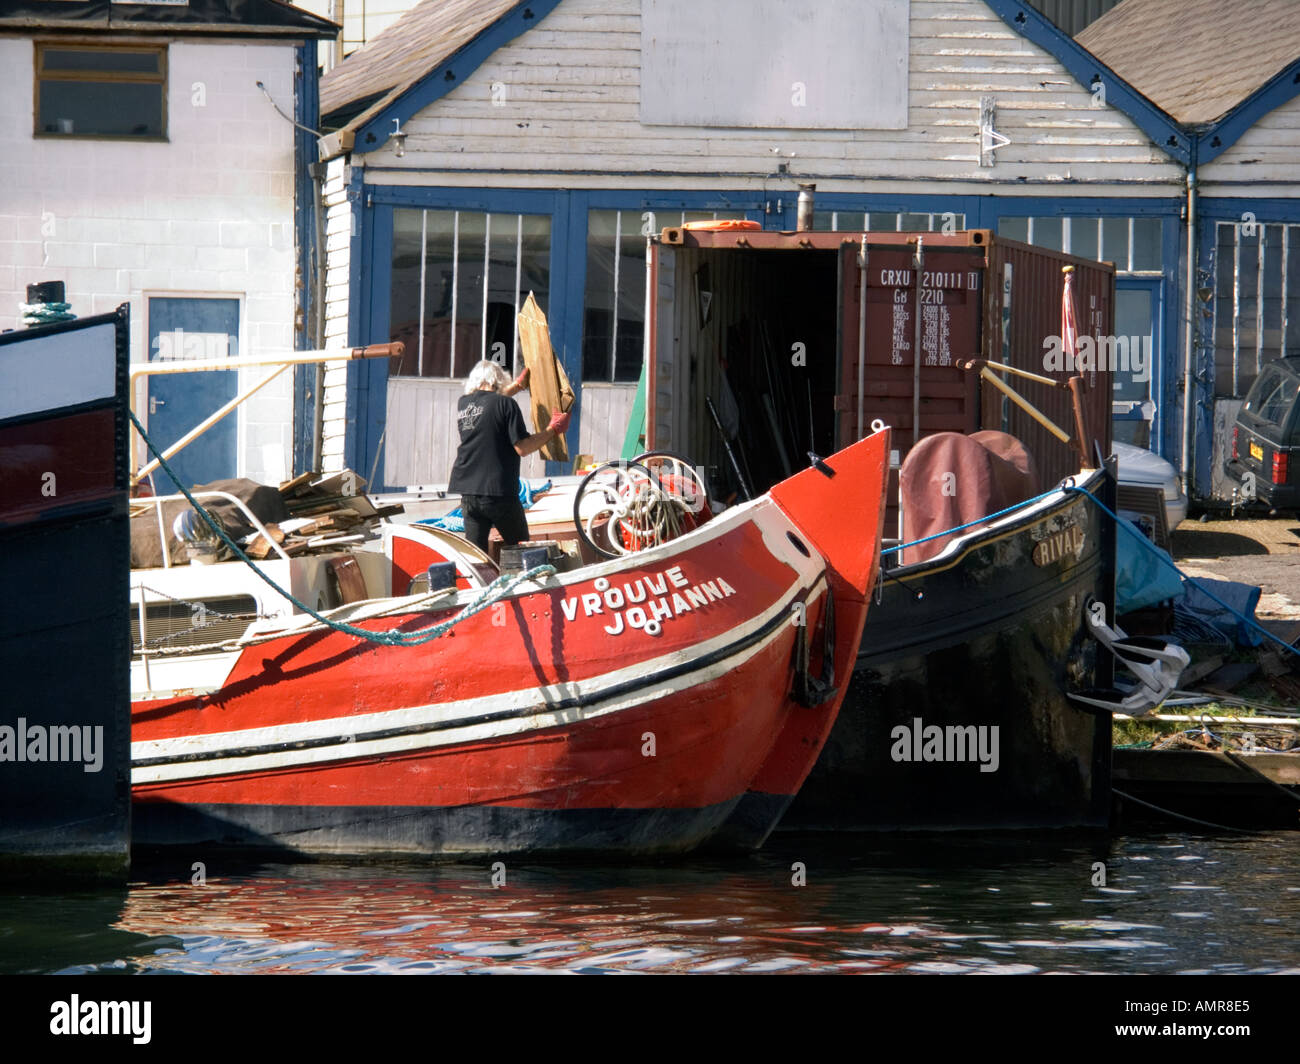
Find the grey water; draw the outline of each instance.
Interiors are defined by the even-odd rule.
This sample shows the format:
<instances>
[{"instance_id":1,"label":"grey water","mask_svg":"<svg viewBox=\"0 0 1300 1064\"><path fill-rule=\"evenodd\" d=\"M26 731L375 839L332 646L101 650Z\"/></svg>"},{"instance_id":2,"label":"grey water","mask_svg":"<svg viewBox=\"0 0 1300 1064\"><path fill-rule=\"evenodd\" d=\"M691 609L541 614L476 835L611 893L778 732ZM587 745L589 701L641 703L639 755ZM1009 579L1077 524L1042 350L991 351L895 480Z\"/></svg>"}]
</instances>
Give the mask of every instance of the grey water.
<instances>
[{"instance_id":1,"label":"grey water","mask_svg":"<svg viewBox=\"0 0 1300 1064\"><path fill-rule=\"evenodd\" d=\"M93 891L0 888L0 973L761 973L1040 974L1044 973L1300 973L1300 834L1278 831L1247 835L1148 833L1087 840L1046 837L921 837L775 834L762 852L741 859L691 856L660 862L569 862L495 858L459 863L251 864L208 853L135 864L130 884Z\"/></svg>"}]
</instances>

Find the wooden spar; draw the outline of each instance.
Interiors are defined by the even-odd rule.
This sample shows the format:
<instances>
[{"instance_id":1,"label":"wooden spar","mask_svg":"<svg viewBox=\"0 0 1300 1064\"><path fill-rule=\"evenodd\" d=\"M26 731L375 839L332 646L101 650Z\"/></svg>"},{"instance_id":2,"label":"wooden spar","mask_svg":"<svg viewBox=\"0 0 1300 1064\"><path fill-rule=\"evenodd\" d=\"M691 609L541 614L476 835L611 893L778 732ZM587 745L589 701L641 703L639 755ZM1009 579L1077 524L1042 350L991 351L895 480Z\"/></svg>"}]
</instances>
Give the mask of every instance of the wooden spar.
<instances>
[{"instance_id":1,"label":"wooden spar","mask_svg":"<svg viewBox=\"0 0 1300 1064\"><path fill-rule=\"evenodd\" d=\"M131 410L135 408L135 384L140 377L197 372L222 371L261 366L279 366L278 370L232 400L166 451L163 457L170 457L204 432L290 365L319 363L328 361L391 357L402 358L405 346L401 341L356 348L341 348L217 359L191 360L165 360L130 364L129 369ZM130 478L132 487L159 464L155 461ZM132 435L130 446L130 466L135 466L135 439Z\"/></svg>"},{"instance_id":2,"label":"wooden spar","mask_svg":"<svg viewBox=\"0 0 1300 1064\"><path fill-rule=\"evenodd\" d=\"M1053 423L1050 419L1030 403L1024 399L1014 390L990 373L988 366L984 366L980 372L981 379L986 380L1001 391L1049 432L1068 445L1070 441L1070 436Z\"/></svg>"},{"instance_id":3,"label":"wooden spar","mask_svg":"<svg viewBox=\"0 0 1300 1064\"><path fill-rule=\"evenodd\" d=\"M537 431L544 430L554 413L569 411L575 402L574 393L563 367L555 355L551 344L546 316L530 291L522 309L518 314L519 346L530 374L529 389L534 426ZM565 436L559 435L541 448L539 453L545 458L558 461L567 461L569 457Z\"/></svg>"},{"instance_id":4,"label":"wooden spar","mask_svg":"<svg viewBox=\"0 0 1300 1064\"><path fill-rule=\"evenodd\" d=\"M129 373L132 381L142 376L227 370L258 366L284 366L300 364L311 364L328 361L389 357L402 358L405 344L399 342L384 344L376 344L361 348L344 348L284 353L276 355L247 356L221 359L155 361L130 364Z\"/></svg>"},{"instance_id":5,"label":"wooden spar","mask_svg":"<svg viewBox=\"0 0 1300 1064\"><path fill-rule=\"evenodd\" d=\"M226 403L221 408L205 419L164 450L159 457L155 458L131 476L132 487L160 466L162 461L170 458L196 439L264 386L281 375L288 366L284 365L276 369Z\"/></svg>"}]
</instances>

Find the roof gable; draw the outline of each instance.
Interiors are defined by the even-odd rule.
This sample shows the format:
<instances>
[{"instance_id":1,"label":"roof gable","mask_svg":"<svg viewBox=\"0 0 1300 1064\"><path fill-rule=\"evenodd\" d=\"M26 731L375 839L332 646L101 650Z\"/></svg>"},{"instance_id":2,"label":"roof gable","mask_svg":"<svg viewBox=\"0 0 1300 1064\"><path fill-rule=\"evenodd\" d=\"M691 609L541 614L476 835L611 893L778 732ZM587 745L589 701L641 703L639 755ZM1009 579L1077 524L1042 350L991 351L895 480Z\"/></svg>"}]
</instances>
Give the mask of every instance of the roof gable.
<instances>
[{"instance_id":1,"label":"roof gable","mask_svg":"<svg viewBox=\"0 0 1300 1064\"><path fill-rule=\"evenodd\" d=\"M1014 30L1055 57L1080 84L1091 89L1099 82L1104 87L1106 105L1115 107L1129 117L1167 154L1186 165L1193 159L1194 139L1171 116L1140 92L1136 87L1052 23L1047 17L1023 0L983 0L987 5Z\"/></svg>"},{"instance_id":2,"label":"roof gable","mask_svg":"<svg viewBox=\"0 0 1300 1064\"><path fill-rule=\"evenodd\" d=\"M1081 32L1075 39L1181 124L1194 127L1210 125L1226 116L1300 58L1300 5L1293 0L1251 0L1246 5L1226 4L1221 0L1126 0Z\"/></svg>"},{"instance_id":3,"label":"roof gable","mask_svg":"<svg viewBox=\"0 0 1300 1064\"><path fill-rule=\"evenodd\" d=\"M349 118L378 99L393 100L483 34L519 4L519 0L424 0L321 78L321 115Z\"/></svg>"}]
</instances>

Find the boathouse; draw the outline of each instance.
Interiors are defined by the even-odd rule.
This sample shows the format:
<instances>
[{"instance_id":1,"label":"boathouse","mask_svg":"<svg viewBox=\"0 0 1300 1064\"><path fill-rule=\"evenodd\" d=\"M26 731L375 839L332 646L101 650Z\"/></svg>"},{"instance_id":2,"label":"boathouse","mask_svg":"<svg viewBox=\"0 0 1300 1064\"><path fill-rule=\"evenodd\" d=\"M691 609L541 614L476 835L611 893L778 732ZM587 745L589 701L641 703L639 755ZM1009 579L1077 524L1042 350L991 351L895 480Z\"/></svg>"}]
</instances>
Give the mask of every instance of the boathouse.
<instances>
[{"instance_id":1,"label":"boathouse","mask_svg":"<svg viewBox=\"0 0 1300 1064\"><path fill-rule=\"evenodd\" d=\"M316 158L316 137L294 126L316 127L316 40L333 38L337 26L277 0L193 0L123 4L106 0L15 0L0 15L0 121L5 145L0 161L0 329L18 327L27 284L61 279L73 312L83 317L131 305L131 361L208 358L308 346L307 276L314 237L309 163ZM189 484L237 475L275 483L291 473L293 384L284 374L177 456L174 463ZM247 370L157 377L140 384L133 404L157 442L171 443L247 385Z\"/></svg>"},{"instance_id":2,"label":"boathouse","mask_svg":"<svg viewBox=\"0 0 1300 1064\"><path fill-rule=\"evenodd\" d=\"M1126 0L1089 25L1080 5L1042 0L812 0L808 3L666 0L425 0L323 77L321 91L329 211L326 336L351 343L406 340L405 361L330 369L318 416L325 466L374 470L382 487L445 483L455 448L451 408L471 362L494 353L517 360L512 310L531 289L549 316L555 348L579 394L569 451L607 457L619 453L641 366L646 302L645 236L695 218L746 218L774 230L793 230L799 185L816 185L815 228L849 231L977 228L1117 264L1117 330L1141 353L1115 372L1115 434L1181 461L1184 438L1195 433L1197 491L1209 493L1212 433L1205 329L1197 328L1192 349L1194 417L1184 424L1189 178L1215 180L1213 214L1196 219L1198 269L1207 269L1206 226L1234 218L1227 182L1247 179L1262 144L1277 167L1296 147L1299 84L1282 40L1263 50L1270 75L1252 87L1245 76L1214 120L1161 107L1159 85L1140 89L1143 72L1116 54L1113 67L1088 50L1139 37L1150 68L1168 46L1172 6L1203 19L1213 4ZM1283 225L1295 185L1270 190L1268 219ZM1154 9L1124 31L1109 29L1137 5ZM1189 77L1195 61L1183 58L1168 78ZM299 424L298 447L305 453L313 427Z\"/></svg>"}]
</instances>

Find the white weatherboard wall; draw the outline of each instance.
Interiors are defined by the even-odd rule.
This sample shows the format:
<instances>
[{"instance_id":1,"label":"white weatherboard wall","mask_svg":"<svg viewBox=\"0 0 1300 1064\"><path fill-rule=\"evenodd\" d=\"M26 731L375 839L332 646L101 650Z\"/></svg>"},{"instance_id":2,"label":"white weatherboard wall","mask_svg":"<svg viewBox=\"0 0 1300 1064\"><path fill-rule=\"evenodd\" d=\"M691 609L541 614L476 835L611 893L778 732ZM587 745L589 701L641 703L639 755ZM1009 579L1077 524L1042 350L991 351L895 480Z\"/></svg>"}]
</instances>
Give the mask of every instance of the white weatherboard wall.
<instances>
[{"instance_id":1,"label":"white weatherboard wall","mask_svg":"<svg viewBox=\"0 0 1300 1064\"><path fill-rule=\"evenodd\" d=\"M349 345L349 275L351 259L352 221L351 207L346 194L350 170L341 158L329 162L323 190L323 204L325 212L326 276L324 343L326 347L340 347ZM344 468L344 451L346 435L346 398L347 362L332 361L324 364L323 413L321 453L321 470L336 473Z\"/></svg>"},{"instance_id":2,"label":"white weatherboard wall","mask_svg":"<svg viewBox=\"0 0 1300 1064\"><path fill-rule=\"evenodd\" d=\"M627 188L629 179L646 188L761 188L775 167L773 148L793 157L787 190L800 175L816 176L818 191L1094 195L1105 193L1167 195L1181 187L1183 172L1125 114L1102 105L1047 52L1018 35L979 0L911 0L908 17L906 129L723 128L717 125L648 125L641 122L642 0L565 0L535 27L500 49L453 91L403 124L408 134L404 159L397 160L390 144L353 160L393 169L368 176L376 183L449 185ZM738 18L720 27L717 47L773 67L770 30ZM1012 139L991 169L979 167L978 128L981 96L997 102L996 130ZM791 20L819 1L780 6ZM822 53L781 57L781 70L788 61L825 61Z\"/></svg>"},{"instance_id":3,"label":"white weatherboard wall","mask_svg":"<svg viewBox=\"0 0 1300 1064\"><path fill-rule=\"evenodd\" d=\"M1201 195L1232 197L1258 195L1272 197L1300 197L1300 98L1295 98L1260 118L1231 146L1214 160L1200 167L1197 174Z\"/></svg>"},{"instance_id":4,"label":"white weatherboard wall","mask_svg":"<svg viewBox=\"0 0 1300 1064\"><path fill-rule=\"evenodd\" d=\"M254 82L261 80L285 112L293 114L294 46L243 41L193 43L173 41L168 48L167 143L33 137L34 41L0 36L0 144L0 329L21 327L19 307L29 283L63 279L74 312L82 317L110 311L124 301L131 304L131 361L145 361L145 295L238 297L241 301L240 353L291 351L294 314L293 127L276 114ZM292 452L292 372L286 372L239 409L238 475L273 483L288 475ZM241 387L256 382L266 370L241 370Z\"/></svg>"}]
</instances>

